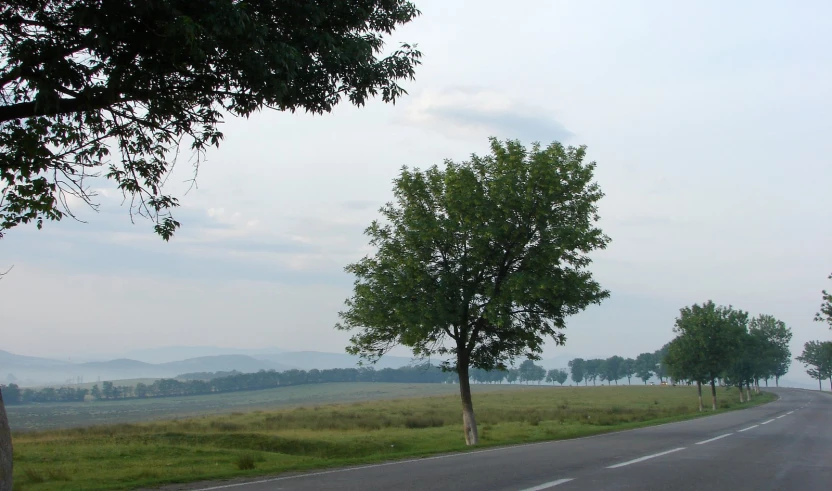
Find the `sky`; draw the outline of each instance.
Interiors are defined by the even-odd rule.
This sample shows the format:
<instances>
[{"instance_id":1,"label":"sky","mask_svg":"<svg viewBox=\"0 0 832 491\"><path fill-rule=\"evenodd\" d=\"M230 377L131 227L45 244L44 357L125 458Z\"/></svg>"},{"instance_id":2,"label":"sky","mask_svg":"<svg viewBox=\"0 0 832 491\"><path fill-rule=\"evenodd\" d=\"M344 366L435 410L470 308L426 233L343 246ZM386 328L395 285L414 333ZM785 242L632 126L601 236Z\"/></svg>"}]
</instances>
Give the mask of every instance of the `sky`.
<instances>
[{"instance_id":1,"label":"sky","mask_svg":"<svg viewBox=\"0 0 832 491\"><path fill-rule=\"evenodd\" d=\"M546 345L544 356L632 356L657 349L671 339L674 320L682 306L709 301L778 317L795 331L791 349L796 357L808 339L832 339L832 331L811 320L821 301L820 290L832 287L832 230L829 226L832 135L832 3L821 1L787 2L538 1L415 1L423 15L388 38L391 49L401 42L416 43L425 56L414 81L403 84L409 93L395 105L374 101L359 109L343 103L326 116L267 112L223 123L224 141L199 168L198 187L187 192L191 168L181 163L169 181L169 190L180 194L182 229L169 244L156 237L148 221L132 222L111 182L99 188L99 213L77 205L73 209L86 223L71 221L12 229L0 242L0 269L15 266L0 284L0 349L33 356L67 357L175 345L193 345L343 352L351 334L332 329L353 284L343 267L371 252L363 232L392 194L392 183L402 166L423 168L488 152L488 137L588 146L588 159L597 162L596 179L606 195L600 203L601 227L613 240L608 249L593 254L592 273L612 297L568 320L566 346ZM804 372L796 362L790 377Z\"/></svg>"}]
</instances>

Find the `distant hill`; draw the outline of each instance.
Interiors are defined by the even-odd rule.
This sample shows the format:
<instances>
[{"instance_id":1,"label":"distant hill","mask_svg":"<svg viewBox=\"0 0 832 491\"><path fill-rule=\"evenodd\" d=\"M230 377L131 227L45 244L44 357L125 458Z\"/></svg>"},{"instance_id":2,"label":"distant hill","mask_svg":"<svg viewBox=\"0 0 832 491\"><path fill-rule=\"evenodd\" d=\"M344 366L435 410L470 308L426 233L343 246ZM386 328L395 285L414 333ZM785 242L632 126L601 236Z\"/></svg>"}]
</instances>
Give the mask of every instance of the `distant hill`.
<instances>
[{"instance_id":1,"label":"distant hill","mask_svg":"<svg viewBox=\"0 0 832 491\"><path fill-rule=\"evenodd\" d=\"M319 369L350 368L358 367L359 357L343 353L320 352L314 351L299 351L297 352L286 352L265 357L257 357L261 360L269 362L290 365L302 370ZM407 357L393 356L383 356L380 361L372 366L376 369L391 368L397 368L409 365L413 363L412 359ZM439 360L431 360L436 364Z\"/></svg>"},{"instance_id":2,"label":"distant hill","mask_svg":"<svg viewBox=\"0 0 832 491\"><path fill-rule=\"evenodd\" d=\"M260 370L271 370L284 371L295 367L274 361L259 360L245 355L224 355L199 357L165 363L154 364L130 359L119 359L101 362L71 363L51 359L23 356L0 351L0 380L4 383L14 382L22 386L57 385L77 382L80 378L83 382L145 378L171 378L184 373L230 371L234 370L245 373L256 372Z\"/></svg>"},{"instance_id":3,"label":"distant hill","mask_svg":"<svg viewBox=\"0 0 832 491\"><path fill-rule=\"evenodd\" d=\"M143 361L147 363L159 364L185 360L190 359L224 355L246 355L255 358L280 354L286 351L276 347L259 348L255 349L227 348L212 346L167 346L169 347L151 348L132 350L122 353L120 357Z\"/></svg>"}]
</instances>

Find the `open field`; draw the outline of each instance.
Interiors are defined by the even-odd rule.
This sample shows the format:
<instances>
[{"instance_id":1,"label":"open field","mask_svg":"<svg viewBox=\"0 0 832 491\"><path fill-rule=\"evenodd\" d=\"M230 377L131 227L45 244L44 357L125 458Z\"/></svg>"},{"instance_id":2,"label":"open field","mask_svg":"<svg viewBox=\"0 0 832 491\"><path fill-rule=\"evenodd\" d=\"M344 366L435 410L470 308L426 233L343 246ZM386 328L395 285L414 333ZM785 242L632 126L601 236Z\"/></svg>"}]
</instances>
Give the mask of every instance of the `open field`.
<instances>
[{"instance_id":1,"label":"open field","mask_svg":"<svg viewBox=\"0 0 832 491\"><path fill-rule=\"evenodd\" d=\"M15 434L15 488L27 491L69 489L97 490L138 488L178 482L260 475L465 450L458 396L453 395L321 405L281 410L202 416L182 420L21 433ZM692 387L633 386L576 388L515 388L475 393L474 399L481 435L480 447L576 437L697 417L696 390ZM776 398L766 392L741 406L735 390L719 389L721 411L762 403Z\"/></svg>"},{"instance_id":2,"label":"open field","mask_svg":"<svg viewBox=\"0 0 832 491\"><path fill-rule=\"evenodd\" d=\"M82 403L54 403L8 406L7 411L12 429L17 432L37 430L66 428L102 424L126 423L227 413L237 411L267 410L307 405L458 394L458 385L441 384L351 383L312 384L253 391L246 391L194 396L103 401L90 401ZM472 385L473 392L517 390L526 386L504 384L500 385Z\"/></svg>"}]
</instances>

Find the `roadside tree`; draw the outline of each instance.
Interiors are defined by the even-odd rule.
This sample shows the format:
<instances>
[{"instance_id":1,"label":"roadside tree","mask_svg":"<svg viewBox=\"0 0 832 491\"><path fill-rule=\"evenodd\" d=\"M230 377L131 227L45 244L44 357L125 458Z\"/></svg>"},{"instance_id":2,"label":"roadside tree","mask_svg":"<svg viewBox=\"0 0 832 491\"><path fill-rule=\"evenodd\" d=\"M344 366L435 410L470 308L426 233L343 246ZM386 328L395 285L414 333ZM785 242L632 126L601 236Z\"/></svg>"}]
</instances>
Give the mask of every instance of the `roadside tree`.
<instances>
[{"instance_id":1,"label":"roadside tree","mask_svg":"<svg viewBox=\"0 0 832 491\"><path fill-rule=\"evenodd\" d=\"M516 141L501 142L491 137L491 154L461 163L447 161L443 169L433 166L425 171L404 169L395 181L394 201L380 210L386 222L376 221L365 231L377 253L345 268L356 277L353 296L347 300L338 329L357 330L347 351L374 362L396 345L409 346L415 356L451 355L452 361L444 366L459 374L465 440L470 446L479 443L468 377L469 367L502 368L517 358L539 359L545 337L552 338L557 346L565 343L566 318L609 296L588 272L589 252L605 248L609 240L597 226L597 203L604 194L593 180L595 163L584 163L585 149L553 143L544 148L535 143L529 150Z\"/></svg>"},{"instance_id":2,"label":"roadside tree","mask_svg":"<svg viewBox=\"0 0 832 491\"><path fill-rule=\"evenodd\" d=\"M587 384L585 376L585 360L581 358L577 358L568 362L568 367L570 368L571 378L576 384L580 384L581 381L584 381L585 385Z\"/></svg>"},{"instance_id":3,"label":"roadside tree","mask_svg":"<svg viewBox=\"0 0 832 491\"><path fill-rule=\"evenodd\" d=\"M710 300L701 306L698 304L680 309L680 314L675 323L674 332L684 339L683 346L684 350L697 352L702 364L696 363L696 375L702 374L711 385L712 405L713 410L717 410L716 381L731 365L733 358L741 347L742 337L747 331L748 313L730 307L717 306Z\"/></svg>"},{"instance_id":4,"label":"roadside tree","mask_svg":"<svg viewBox=\"0 0 832 491\"><path fill-rule=\"evenodd\" d=\"M795 359L802 362L807 369L807 373L813 378L817 379L819 384L819 390L822 390L821 380L826 379L830 379L830 390L832 390L832 341L820 342L822 341L810 341L805 343L803 353Z\"/></svg>"}]
</instances>

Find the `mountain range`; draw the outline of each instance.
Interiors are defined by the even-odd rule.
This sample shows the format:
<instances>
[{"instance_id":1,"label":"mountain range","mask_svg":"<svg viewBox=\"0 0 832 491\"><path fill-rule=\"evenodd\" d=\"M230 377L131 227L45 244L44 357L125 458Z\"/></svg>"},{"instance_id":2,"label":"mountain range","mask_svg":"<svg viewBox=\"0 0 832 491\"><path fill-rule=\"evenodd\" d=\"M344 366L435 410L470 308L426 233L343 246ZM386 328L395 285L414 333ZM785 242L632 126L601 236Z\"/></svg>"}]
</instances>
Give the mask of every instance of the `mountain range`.
<instances>
[{"instance_id":1,"label":"mountain range","mask_svg":"<svg viewBox=\"0 0 832 491\"><path fill-rule=\"evenodd\" d=\"M153 363L146 360L169 359L174 353L189 353L212 352L213 348L191 347L170 347L157 350L145 350L143 360L124 358L99 361L74 362L20 355L0 350L0 383L15 383L21 386L35 386L69 384L84 382L146 378L171 378L181 374L198 372L237 371L245 373L256 372L260 370L323 369L357 367L358 357L346 354L311 351L287 352L276 349L260 350L250 350L253 354L219 354ZM386 356L375 365L376 369L401 367L411 363L411 359L406 357Z\"/></svg>"}]
</instances>

